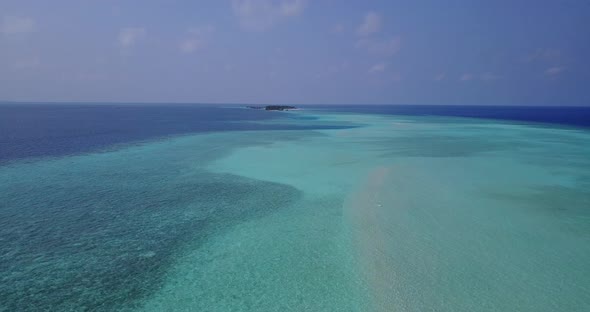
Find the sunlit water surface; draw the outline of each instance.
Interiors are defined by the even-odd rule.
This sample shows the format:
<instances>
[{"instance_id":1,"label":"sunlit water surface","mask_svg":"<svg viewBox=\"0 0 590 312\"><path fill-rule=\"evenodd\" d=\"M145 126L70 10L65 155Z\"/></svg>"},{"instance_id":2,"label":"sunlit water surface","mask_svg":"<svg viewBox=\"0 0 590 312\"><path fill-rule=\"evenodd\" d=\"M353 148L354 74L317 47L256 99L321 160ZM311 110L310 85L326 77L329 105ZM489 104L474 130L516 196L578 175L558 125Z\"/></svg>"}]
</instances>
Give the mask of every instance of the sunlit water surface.
<instances>
[{"instance_id":1,"label":"sunlit water surface","mask_svg":"<svg viewBox=\"0 0 590 312\"><path fill-rule=\"evenodd\" d=\"M187 130L150 137L133 137L133 142L105 150L101 144L65 153L29 153L27 157L11 157L0 169L0 311L111 311L115 310L168 311L589 311L590 302L590 131L583 128L451 117L389 115L372 113L305 110L286 113L258 112L272 116L242 118L237 126L221 126L215 132Z\"/></svg>"}]
</instances>

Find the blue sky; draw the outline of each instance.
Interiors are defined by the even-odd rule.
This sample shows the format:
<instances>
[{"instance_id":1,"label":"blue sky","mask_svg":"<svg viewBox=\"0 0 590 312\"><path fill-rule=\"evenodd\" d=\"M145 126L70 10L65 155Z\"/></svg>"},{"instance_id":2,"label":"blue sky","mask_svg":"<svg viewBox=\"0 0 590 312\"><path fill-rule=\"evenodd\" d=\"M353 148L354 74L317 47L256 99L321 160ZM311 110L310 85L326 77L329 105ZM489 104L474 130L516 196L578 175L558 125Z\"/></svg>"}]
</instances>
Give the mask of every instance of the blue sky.
<instances>
[{"instance_id":1,"label":"blue sky","mask_svg":"<svg viewBox=\"0 0 590 312\"><path fill-rule=\"evenodd\" d=\"M95 0L1 0L0 5L0 100L13 101L169 102L323 104L456 104L479 105L590 105L590 2L583 0L546 1L540 0L448 1L257 0L199 1L179 0L153 1Z\"/></svg>"}]
</instances>

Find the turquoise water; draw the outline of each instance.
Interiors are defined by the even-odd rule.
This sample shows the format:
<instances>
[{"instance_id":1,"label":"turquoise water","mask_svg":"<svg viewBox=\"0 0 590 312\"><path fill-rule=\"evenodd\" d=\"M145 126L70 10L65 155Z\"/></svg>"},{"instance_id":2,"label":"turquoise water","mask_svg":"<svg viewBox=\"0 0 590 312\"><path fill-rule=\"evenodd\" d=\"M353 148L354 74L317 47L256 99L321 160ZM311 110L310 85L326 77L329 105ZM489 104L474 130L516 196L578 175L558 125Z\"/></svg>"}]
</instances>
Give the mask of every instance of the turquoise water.
<instances>
[{"instance_id":1,"label":"turquoise water","mask_svg":"<svg viewBox=\"0 0 590 312\"><path fill-rule=\"evenodd\" d=\"M254 124L290 123L302 126L323 125L333 129L236 131L198 134L152 141L109 151L14 163L0 167L0 280L0 311L62 310L189 311L584 311L590 310L590 130L449 117L402 116L302 111L287 113L288 119L256 120Z\"/></svg>"}]
</instances>

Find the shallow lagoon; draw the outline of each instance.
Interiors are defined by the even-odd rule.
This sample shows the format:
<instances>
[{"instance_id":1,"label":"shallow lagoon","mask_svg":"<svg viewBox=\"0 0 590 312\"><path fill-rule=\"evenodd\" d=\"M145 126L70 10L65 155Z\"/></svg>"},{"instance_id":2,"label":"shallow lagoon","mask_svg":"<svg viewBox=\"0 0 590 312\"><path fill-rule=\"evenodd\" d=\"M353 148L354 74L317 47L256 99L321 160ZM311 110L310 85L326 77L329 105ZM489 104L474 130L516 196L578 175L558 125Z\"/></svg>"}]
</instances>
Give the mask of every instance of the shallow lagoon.
<instances>
[{"instance_id":1,"label":"shallow lagoon","mask_svg":"<svg viewBox=\"0 0 590 312\"><path fill-rule=\"evenodd\" d=\"M1 267L0 310L34 310L40 307L54 310L243 311L428 311L584 311L590 309L590 131L580 129L447 117L402 116L304 111L277 113L290 118L249 121L253 124L292 123L310 130L267 130L196 134L148 142L108 151L0 166Z\"/></svg>"}]
</instances>

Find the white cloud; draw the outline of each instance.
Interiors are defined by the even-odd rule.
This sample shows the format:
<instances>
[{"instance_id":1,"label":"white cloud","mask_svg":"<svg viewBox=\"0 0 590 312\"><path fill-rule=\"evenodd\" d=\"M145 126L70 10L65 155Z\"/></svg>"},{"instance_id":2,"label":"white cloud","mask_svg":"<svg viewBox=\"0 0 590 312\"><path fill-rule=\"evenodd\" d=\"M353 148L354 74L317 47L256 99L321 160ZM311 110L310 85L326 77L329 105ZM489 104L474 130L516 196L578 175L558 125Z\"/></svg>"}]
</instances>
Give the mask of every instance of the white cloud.
<instances>
[{"instance_id":1,"label":"white cloud","mask_svg":"<svg viewBox=\"0 0 590 312\"><path fill-rule=\"evenodd\" d=\"M383 63L380 63L373 65L369 70L368 72L371 73L377 73L384 72L387 66L387 64Z\"/></svg>"},{"instance_id":2,"label":"white cloud","mask_svg":"<svg viewBox=\"0 0 590 312\"><path fill-rule=\"evenodd\" d=\"M543 66L550 66L544 71L543 75L551 77L555 77L561 74L566 68L559 65L562 61L563 57L561 51L557 49L539 48L524 58L525 61L537 64Z\"/></svg>"},{"instance_id":3,"label":"white cloud","mask_svg":"<svg viewBox=\"0 0 590 312\"><path fill-rule=\"evenodd\" d=\"M561 66L554 66L556 67L552 67L548 68L545 72L545 75L550 76L555 76L560 74L561 73L565 70L565 67Z\"/></svg>"},{"instance_id":4,"label":"white cloud","mask_svg":"<svg viewBox=\"0 0 590 312\"><path fill-rule=\"evenodd\" d=\"M502 78L501 76L488 72L484 72L486 73L479 74L467 73L463 73L459 78L460 81L465 81L463 82L476 80L487 81L492 81L497 80ZM440 79L436 79L440 76L435 77L435 80L442 80L442 78Z\"/></svg>"},{"instance_id":5,"label":"white cloud","mask_svg":"<svg viewBox=\"0 0 590 312\"><path fill-rule=\"evenodd\" d=\"M538 48L537 50L530 54L525 57L525 61L530 62L543 61L547 62L558 61L561 57L561 51L554 49Z\"/></svg>"},{"instance_id":6,"label":"white cloud","mask_svg":"<svg viewBox=\"0 0 590 312\"><path fill-rule=\"evenodd\" d=\"M357 41L356 47L366 49L368 53L374 54L390 56L396 54L400 50L401 46L401 38L398 36L396 36L391 38L383 40L379 39L370 39L364 38Z\"/></svg>"},{"instance_id":7,"label":"white cloud","mask_svg":"<svg viewBox=\"0 0 590 312\"><path fill-rule=\"evenodd\" d=\"M263 31L268 29L282 19L299 15L303 12L306 6L306 0L232 0L232 8L234 15L238 18L240 26L245 30L254 31Z\"/></svg>"},{"instance_id":8,"label":"white cloud","mask_svg":"<svg viewBox=\"0 0 590 312\"><path fill-rule=\"evenodd\" d=\"M204 25L206 26L199 27L195 27L188 29L188 32L193 35L198 36L205 36L210 34L214 32L215 31L215 27L211 25Z\"/></svg>"},{"instance_id":9,"label":"white cloud","mask_svg":"<svg viewBox=\"0 0 590 312\"><path fill-rule=\"evenodd\" d=\"M189 38L182 40L179 46L180 51L184 53L191 53L196 51L200 49L204 46L204 44L201 40L194 38Z\"/></svg>"},{"instance_id":10,"label":"white cloud","mask_svg":"<svg viewBox=\"0 0 590 312\"><path fill-rule=\"evenodd\" d=\"M314 77L316 79L331 77L335 75L337 75L347 71L350 69L350 63L347 59L343 61L338 63L334 63L324 68L319 68L319 72L316 73Z\"/></svg>"},{"instance_id":11,"label":"white cloud","mask_svg":"<svg viewBox=\"0 0 590 312\"><path fill-rule=\"evenodd\" d=\"M446 74L444 73L441 73L437 74L435 77L434 75L434 80L437 81L441 81L445 79L446 78Z\"/></svg>"},{"instance_id":12,"label":"white cloud","mask_svg":"<svg viewBox=\"0 0 590 312\"><path fill-rule=\"evenodd\" d=\"M474 75L470 73L465 73L461 75L460 78L461 81L470 81L474 79Z\"/></svg>"},{"instance_id":13,"label":"white cloud","mask_svg":"<svg viewBox=\"0 0 590 312\"><path fill-rule=\"evenodd\" d=\"M210 25L201 27L191 28L187 31L188 37L182 40L179 45L179 50L184 53L192 53L205 47L208 39L209 35L215 31L214 27Z\"/></svg>"},{"instance_id":14,"label":"white cloud","mask_svg":"<svg viewBox=\"0 0 590 312\"><path fill-rule=\"evenodd\" d=\"M492 73L487 72L480 75L480 79L484 81L491 81L500 79L501 77L497 75Z\"/></svg>"},{"instance_id":15,"label":"white cloud","mask_svg":"<svg viewBox=\"0 0 590 312\"><path fill-rule=\"evenodd\" d=\"M331 30L334 33L342 33L344 30L345 29L343 25L341 24L337 24L333 26Z\"/></svg>"},{"instance_id":16,"label":"white cloud","mask_svg":"<svg viewBox=\"0 0 590 312\"><path fill-rule=\"evenodd\" d=\"M129 28L124 28L120 30L118 37L119 44L123 47L130 47L134 45L137 41L145 37L146 36L146 32L144 28L136 27L127 27Z\"/></svg>"},{"instance_id":17,"label":"white cloud","mask_svg":"<svg viewBox=\"0 0 590 312\"><path fill-rule=\"evenodd\" d=\"M36 25L35 21L31 18L27 17L5 16L2 20L0 27L0 33L8 35L12 34L16 34L29 33L34 31Z\"/></svg>"},{"instance_id":18,"label":"white cloud","mask_svg":"<svg viewBox=\"0 0 590 312\"><path fill-rule=\"evenodd\" d=\"M282 15L287 16L296 16L302 13L305 7L305 2L302 0L293 0L291 1L282 1L280 5L280 10Z\"/></svg>"},{"instance_id":19,"label":"white cloud","mask_svg":"<svg viewBox=\"0 0 590 312\"><path fill-rule=\"evenodd\" d=\"M379 14L375 12L368 12L365 16L363 21L362 23L357 29L356 33L361 36L367 36L377 32L381 29L381 18Z\"/></svg>"}]
</instances>

